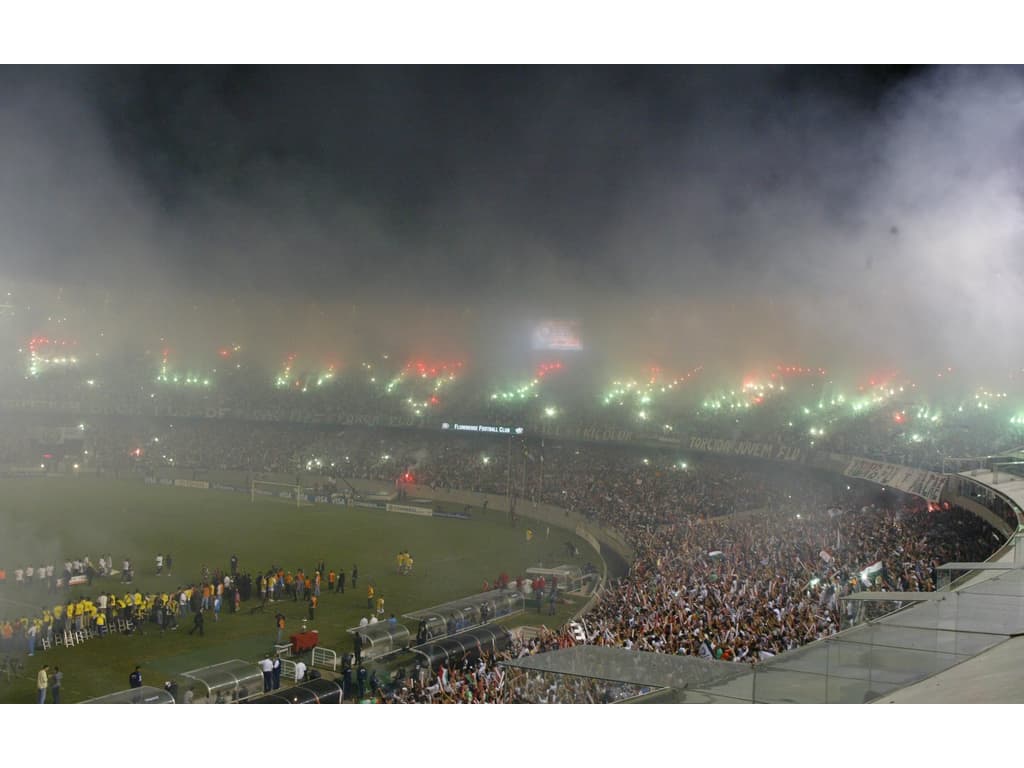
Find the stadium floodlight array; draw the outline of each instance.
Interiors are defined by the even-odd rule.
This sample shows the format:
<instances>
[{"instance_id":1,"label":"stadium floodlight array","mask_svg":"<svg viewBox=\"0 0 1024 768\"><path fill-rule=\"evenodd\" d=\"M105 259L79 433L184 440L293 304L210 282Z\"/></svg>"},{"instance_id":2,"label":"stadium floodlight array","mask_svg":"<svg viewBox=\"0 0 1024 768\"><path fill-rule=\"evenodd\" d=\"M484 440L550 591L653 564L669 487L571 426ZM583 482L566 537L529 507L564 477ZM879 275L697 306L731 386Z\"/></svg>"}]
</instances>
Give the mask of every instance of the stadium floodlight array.
<instances>
[{"instance_id":1,"label":"stadium floodlight array","mask_svg":"<svg viewBox=\"0 0 1024 768\"><path fill-rule=\"evenodd\" d=\"M293 497L297 508L302 506L303 496L303 490L301 484L284 483L253 479L251 482L251 501L255 503L257 495L263 497L282 498L291 500ZM278 489L288 489L287 493Z\"/></svg>"}]
</instances>

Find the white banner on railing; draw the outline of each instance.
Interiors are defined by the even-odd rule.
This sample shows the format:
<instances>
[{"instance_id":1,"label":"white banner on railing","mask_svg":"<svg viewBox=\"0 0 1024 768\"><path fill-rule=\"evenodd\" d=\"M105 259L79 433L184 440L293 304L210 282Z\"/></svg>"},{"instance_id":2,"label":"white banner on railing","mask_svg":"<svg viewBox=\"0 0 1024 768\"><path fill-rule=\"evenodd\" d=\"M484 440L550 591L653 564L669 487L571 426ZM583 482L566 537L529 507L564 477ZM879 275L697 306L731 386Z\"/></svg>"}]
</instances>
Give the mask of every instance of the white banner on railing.
<instances>
[{"instance_id":1,"label":"white banner on railing","mask_svg":"<svg viewBox=\"0 0 1024 768\"><path fill-rule=\"evenodd\" d=\"M891 487L933 502L939 502L946 479L945 475L920 469L859 458L854 458L850 462L843 474L849 477L864 479L877 484Z\"/></svg>"},{"instance_id":2,"label":"white banner on railing","mask_svg":"<svg viewBox=\"0 0 1024 768\"><path fill-rule=\"evenodd\" d=\"M751 457L789 462L799 462L803 458L801 449L782 445L745 440L710 438L692 436L689 440L690 449L706 452L741 457Z\"/></svg>"},{"instance_id":3,"label":"white banner on railing","mask_svg":"<svg viewBox=\"0 0 1024 768\"><path fill-rule=\"evenodd\" d=\"M432 511L430 508L418 507L388 503L386 506L386 511L400 512L402 513L423 516L432 516Z\"/></svg>"}]
</instances>

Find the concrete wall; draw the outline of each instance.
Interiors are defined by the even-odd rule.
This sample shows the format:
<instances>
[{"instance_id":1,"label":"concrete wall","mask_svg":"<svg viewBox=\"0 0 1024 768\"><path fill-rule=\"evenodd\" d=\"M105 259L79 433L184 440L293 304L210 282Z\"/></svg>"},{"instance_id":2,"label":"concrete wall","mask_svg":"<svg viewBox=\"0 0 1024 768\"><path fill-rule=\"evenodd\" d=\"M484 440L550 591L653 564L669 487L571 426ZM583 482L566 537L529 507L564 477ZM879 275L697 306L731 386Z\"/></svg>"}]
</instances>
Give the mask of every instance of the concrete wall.
<instances>
[{"instance_id":1,"label":"concrete wall","mask_svg":"<svg viewBox=\"0 0 1024 768\"><path fill-rule=\"evenodd\" d=\"M536 520L545 524L575 532L582 537L589 540L592 536L600 545L599 551L609 548L620 558L628 564L632 562L634 555L633 550L618 533L603 528L588 520L578 513L547 504L539 504L535 506L527 502L520 501L517 505L516 512L520 517ZM457 490L433 489L428 486L416 485L409 485L404 487L411 498L426 498L437 501L479 507L486 501L488 509L508 513L508 500L506 496Z\"/></svg>"},{"instance_id":2,"label":"concrete wall","mask_svg":"<svg viewBox=\"0 0 1024 768\"><path fill-rule=\"evenodd\" d=\"M598 543L599 553L609 549L628 565L634 558L633 550L617 532L604 529L579 514L548 504L534 505L520 501L516 511L519 516L575 532L586 540ZM508 501L505 496L457 490L435 489L421 485L406 485L405 489L410 497L442 502L479 507L486 501L489 509L508 513ZM154 473L156 477L166 479L198 480L244 488L249 487L250 475L246 471L201 470L161 468ZM394 482L357 479L347 479L347 483L360 492L395 492ZM296 477L294 473L257 473L256 479L294 485ZM319 475L300 473L300 480L305 488L324 482L325 478ZM338 481L339 488L344 489L344 482Z\"/></svg>"}]
</instances>

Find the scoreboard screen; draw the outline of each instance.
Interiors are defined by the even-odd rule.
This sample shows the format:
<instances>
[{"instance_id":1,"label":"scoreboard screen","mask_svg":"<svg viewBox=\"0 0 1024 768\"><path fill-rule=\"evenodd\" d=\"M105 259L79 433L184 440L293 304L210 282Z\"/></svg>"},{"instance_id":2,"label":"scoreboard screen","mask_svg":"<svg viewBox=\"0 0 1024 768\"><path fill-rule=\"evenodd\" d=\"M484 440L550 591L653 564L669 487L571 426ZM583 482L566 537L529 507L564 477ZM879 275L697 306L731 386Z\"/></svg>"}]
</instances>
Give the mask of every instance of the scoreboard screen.
<instances>
[{"instance_id":1,"label":"scoreboard screen","mask_svg":"<svg viewBox=\"0 0 1024 768\"><path fill-rule=\"evenodd\" d=\"M532 338L532 346L534 350L547 351L574 351L583 350L580 334L580 325L578 321L548 320L539 323L534 327Z\"/></svg>"}]
</instances>

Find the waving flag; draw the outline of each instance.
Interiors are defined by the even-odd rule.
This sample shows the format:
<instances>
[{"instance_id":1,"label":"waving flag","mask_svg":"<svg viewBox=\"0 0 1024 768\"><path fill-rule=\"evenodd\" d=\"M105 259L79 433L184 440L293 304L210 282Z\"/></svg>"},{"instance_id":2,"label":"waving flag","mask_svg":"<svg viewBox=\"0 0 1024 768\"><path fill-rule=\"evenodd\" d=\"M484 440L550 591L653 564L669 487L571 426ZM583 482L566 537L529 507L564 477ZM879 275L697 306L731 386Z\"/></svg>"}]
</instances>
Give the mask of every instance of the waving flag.
<instances>
[{"instance_id":1,"label":"waving flag","mask_svg":"<svg viewBox=\"0 0 1024 768\"><path fill-rule=\"evenodd\" d=\"M883 569L883 563L879 560L867 566L860 574L861 580L868 584L869 584L875 575L880 573Z\"/></svg>"}]
</instances>

